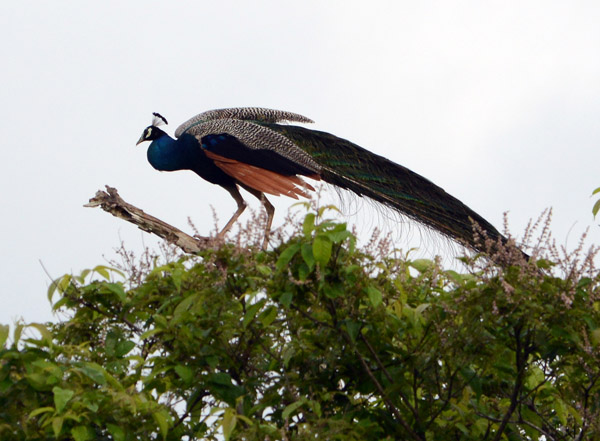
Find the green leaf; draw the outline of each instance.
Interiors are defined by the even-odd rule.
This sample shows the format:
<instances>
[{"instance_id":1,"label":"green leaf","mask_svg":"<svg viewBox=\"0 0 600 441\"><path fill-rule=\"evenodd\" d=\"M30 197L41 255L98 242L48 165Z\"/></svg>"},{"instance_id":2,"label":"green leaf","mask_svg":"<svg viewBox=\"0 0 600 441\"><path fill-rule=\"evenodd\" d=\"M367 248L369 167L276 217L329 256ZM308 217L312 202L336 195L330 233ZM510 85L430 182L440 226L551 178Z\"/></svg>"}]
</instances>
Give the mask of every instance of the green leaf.
<instances>
[{"instance_id":1,"label":"green leaf","mask_svg":"<svg viewBox=\"0 0 600 441\"><path fill-rule=\"evenodd\" d=\"M123 429L115 424L107 423L106 425L109 432L113 437L115 441L125 441L125 433Z\"/></svg>"},{"instance_id":2,"label":"green leaf","mask_svg":"<svg viewBox=\"0 0 600 441\"><path fill-rule=\"evenodd\" d=\"M49 301L52 302L53 295L57 291L60 293L64 293L64 292L71 282L72 276L68 274L63 275L63 276L56 279L52 281L48 288L47 295Z\"/></svg>"},{"instance_id":3,"label":"green leaf","mask_svg":"<svg viewBox=\"0 0 600 441\"><path fill-rule=\"evenodd\" d=\"M57 386L52 389L54 396L54 402L57 412L60 413L63 411L67 403L72 397L74 395L74 391L67 389L63 389Z\"/></svg>"},{"instance_id":4,"label":"green leaf","mask_svg":"<svg viewBox=\"0 0 600 441\"><path fill-rule=\"evenodd\" d=\"M86 441L90 440L95 439L95 434L91 427L82 425L72 427L71 433L75 441Z\"/></svg>"},{"instance_id":5,"label":"green leaf","mask_svg":"<svg viewBox=\"0 0 600 441\"><path fill-rule=\"evenodd\" d=\"M348 334L353 342L355 341L357 337L361 327L360 323L349 319L345 319L344 322Z\"/></svg>"},{"instance_id":6,"label":"green leaf","mask_svg":"<svg viewBox=\"0 0 600 441\"><path fill-rule=\"evenodd\" d=\"M54 363L41 359L37 359L26 366L27 373L25 377L29 383L35 390L42 391L47 391L49 387L57 385L62 381L63 373L61 369Z\"/></svg>"},{"instance_id":7,"label":"green leaf","mask_svg":"<svg viewBox=\"0 0 600 441\"><path fill-rule=\"evenodd\" d=\"M88 402L86 400L85 404L86 408L95 413L97 412L99 408L99 404L98 403Z\"/></svg>"},{"instance_id":8,"label":"green leaf","mask_svg":"<svg viewBox=\"0 0 600 441\"><path fill-rule=\"evenodd\" d=\"M54 412L55 410L55 408L50 406L46 406L46 407L37 408L29 414L29 418L32 418L40 414L50 412Z\"/></svg>"},{"instance_id":9,"label":"green leaf","mask_svg":"<svg viewBox=\"0 0 600 441\"><path fill-rule=\"evenodd\" d=\"M594 329L596 330L591 331L590 339L594 346L596 346L600 345L600 328Z\"/></svg>"},{"instance_id":10,"label":"green leaf","mask_svg":"<svg viewBox=\"0 0 600 441\"><path fill-rule=\"evenodd\" d=\"M530 389L534 389L535 388L544 381L545 377L544 373L541 368L536 366L532 366L528 372L528 376L525 382L526 386Z\"/></svg>"},{"instance_id":11,"label":"green leaf","mask_svg":"<svg viewBox=\"0 0 600 441\"><path fill-rule=\"evenodd\" d=\"M260 264L256 266L256 268L261 275L269 277L271 276L273 271L272 270L270 266Z\"/></svg>"},{"instance_id":12,"label":"green leaf","mask_svg":"<svg viewBox=\"0 0 600 441\"><path fill-rule=\"evenodd\" d=\"M73 278L70 274L66 274L58 280L57 286L57 290L61 293L64 293L71 284Z\"/></svg>"},{"instance_id":13,"label":"green leaf","mask_svg":"<svg viewBox=\"0 0 600 441\"><path fill-rule=\"evenodd\" d=\"M284 307L289 308L290 305L292 301L293 295L291 292L287 291L286 291L279 297L279 301Z\"/></svg>"},{"instance_id":14,"label":"green leaf","mask_svg":"<svg viewBox=\"0 0 600 441\"><path fill-rule=\"evenodd\" d=\"M567 418L568 412L567 408L565 404L560 398L556 397L553 402L553 407L562 425L565 426L567 425Z\"/></svg>"},{"instance_id":15,"label":"green leaf","mask_svg":"<svg viewBox=\"0 0 600 441\"><path fill-rule=\"evenodd\" d=\"M57 416L52 419L52 427L54 434L54 438L58 438L62 430L64 419L62 416Z\"/></svg>"},{"instance_id":16,"label":"green leaf","mask_svg":"<svg viewBox=\"0 0 600 441\"><path fill-rule=\"evenodd\" d=\"M327 297L333 299L344 296L345 293L343 284L339 282L333 283L326 283L322 285L323 292Z\"/></svg>"},{"instance_id":17,"label":"green leaf","mask_svg":"<svg viewBox=\"0 0 600 441\"><path fill-rule=\"evenodd\" d=\"M207 375L206 379L209 384L209 390L213 393L215 397L227 403L231 406L235 406L238 398L245 393L245 389L243 387L237 386L232 383L231 376L223 372L216 373Z\"/></svg>"},{"instance_id":18,"label":"green leaf","mask_svg":"<svg viewBox=\"0 0 600 441\"><path fill-rule=\"evenodd\" d=\"M540 259L537 259L535 263L538 268L543 269L548 269L556 265L555 264L555 263L547 259L542 259L544 258Z\"/></svg>"},{"instance_id":19,"label":"green leaf","mask_svg":"<svg viewBox=\"0 0 600 441\"><path fill-rule=\"evenodd\" d=\"M313 270L316 262L313 253L313 246L309 243L304 243L303 245L302 243L301 254L302 256L304 261L310 270Z\"/></svg>"},{"instance_id":20,"label":"green leaf","mask_svg":"<svg viewBox=\"0 0 600 441\"><path fill-rule=\"evenodd\" d=\"M55 311L57 311L58 310L64 306L69 303L70 299L66 297L62 297L56 302L52 305L52 309Z\"/></svg>"},{"instance_id":21,"label":"green leaf","mask_svg":"<svg viewBox=\"0 0 600 441\"><path fill-rule=\"evenodd\" d=\"M305 237L310 237L315 228L315 214L313 213L308 213L305 217L303 224L303 232Z\"/></svg>"},{"instance_id":22,"label":"green leaf","mask_svg":"<svg viewBox=\"0 0 600 441\"><path fill-rule=\"evenodd\" d=\"M163 332L164 332L164 329L156 328L152 328L154 329L150 329L142 334L140 337L140 340L144 340L158 333Z\"/></svg>"},{"instance_id":23,"label":"green leaf","mask_svg":"<svg viewBox=\"0 0 600 441\"><path fill-rule=\"evenodd\" d=\"M103 368L95 363L85 362L87 363L82 363L82 365L78 367L79 370L91 379L97 383L104 386L107 382L105 376L105 372Z\"/></svg>"},{"instance_id":24,"label":"green leaf","mask_svg":"<svg viewBox=\"0 0 600 441\"><path fill-rule=\"evenodd\" d=\"M283 354L283 362L285 367L287 368L291 359L295 354L296 352L293 346L288 346L284 349Z\"/></svg>"},{"instance_id":25,"label":"green leaf","mask_svg":"<svg viewBox=\"0 0 600 441\"><path fill-rule=\"evenodd\" d=\"M311 273L311 271L307 265L307 264L303 262L298 268L298 280L302 281L302 282L306 281Z\"/></svg>"},{"instance_id":26,"label":"green leaf","mask_svg":"<svg viewBox=\"0 0 600 441\"><path fill-rule=\"evenodd\" d=\"M178 266L173 269L171 273L171 279L173 282L178 293L181 289L182 282L183 280L184 270L183 268Z\"/></svg>"},{"instance_id":27,"label":"green leaf","mask_svg":"<svg viewBox=\"0 0 600 441\"><path fill-rule=\"evenodd\" d=\"M78 283L83 284L85 283L85 279L89 274L93 270L89 269L85 269L80 272L80 274L75 278L80 282Z\"/></svg>"},{"instance_id":28,"label":"green leaf","mask_svg":"<svg viewBox=\"0 0 600 441\"><path fill-rule=\"evenodd\" d=\"M237 422L237 416L235 410L232 408L227 408L224 413L221 423L223 430L223 435L226 441L230 439Z\"/></svg>"},{"instance_id":29,"label":"green leaf","mask_svg":"<svg viewBox=\"0 0 600 441\"><path fill-rule=\"evenodd\" d=\"M198 300L201 294L197 293L188 296L181 301L176 307L173 313L173 317L170 324L177 324L181 322L186 316L186 314Z\"/></svg>"},{"instance_id":30,"label":"green leaf","mask_svg":"<svg viewBox=\"0 0 600 441\"><path fill-rule=\"evenodd\" d=\"M3 349L8 338L9 332L9 326L7 325L0 325L0 350L2 350Z\"/></svg>"},{"instance_id":31,"label":"green leaf","mask_svg":"<svg viewBox=\"0 0 600 441\"><path fill-rule=\"evenodd\" d=\"M265 300L263 299L254 304L249 306L247 309L246 313L242 321L242 326L245 328L254 318L260 309L261 309L265 302Z\"/></svg>"},{"instance_id":32,"label":"green leaf","mask_svg":"<svg viewBox=\"0 0 600 441\"><path fill-rule=\"evenodd\" d=\"M177 365L174 369L175 371L178 375L184 382L184 383L189 384L192 382L193 376L193 370L189 367L182 365Z\"/></svg>"},{"instance_id":33,"label":"green leaf","mask_svg":"<svg viewBox=\"0 0 600 441\"><path fill-rule=\"evenodd\" d=\"M113 293L117 296L121 303L125 303L127 297L125 291L123 287L120 283L105 283L104 285L109 291Z\"/></svg>"},{"instance_id":34,"label":"green leaf","mask_svg":"<svg viewBox=\"0 0 600 441\"><path fill-rule=\"evenodd\" d=\"M600 210L600 199L597 201L596 201L593 207L592 212L594 216L595 217L598 213Z\"/></svg>"},{"instance_id":35,"label":"green leaf","mask_svg":"<svg viewBox=\"0 0 600 441\"><path fill-rule=\"evenodd\" d=\"M107 334L105 339L105 343L104 345L106 354L110 357L113 357L115 352L115 347L118 342L119 336L119 334L111 330Z\"/></svg>"},{"instance_id":36,"label":"green leaf","mask_svg":"<svg viewBox=\"0 0 600 441\"><path fill-rule=\"evenodd\" d=\"M600 193L600 187L599 187L595 189L592 194L593 195Z\"/></svg>"},{"instance_id":37,"label":"green leaf","mask_svg":"<svg viewBox=\"0 0 600 441\"><path fill-rule=\"evenodd\" d=\"M258 319L265 327L270 325L275 319L277 316L277 312L278 314L277 308L272 305L268 307L259 315Z\"/></svg>"},{"instance_id":38,"label":"green leaf","mask_svg":"<svg viewBox=\"0 0 600 441\"><path fill-rule=\"evenodd\" d=\"M254 421L254 420L243 415L239 414L237 414L236 417L238 420L242 421L248 425L249 426L253 426L255 422Z\"/></svg>"},{"instance_id":39,"label":"green leaf","mask_svg":"<svg viewBox=\"0 0 600 441\"><path fill-rule=\"evenodd\" d=\"M13 345L16 346L18 342L19 342L24 328L24 324L19 322L15 326L15 328L13 332Z\"/></svg>"},{"instance_id":40,"label":"green leaf","mask_svg":"<svg viewBox=\"0 0 600 441\"><path fill-rule=\"evenodd\" d=\"M158 314L154 314L152 317L157 327L161 328L163 330L168 327L168 322L165 316Z\"/></svg>"},{"instance_id":41,"label":"green leaf","mask_svg":"<svg viewBox=\"0 0 600 441\"><path fill-rule=\"evenodd\" d=\"M318 208L317 213L319 217L322 217L325 212L328 211L333 211L338 213L342 213L340 211L335 205L330 204Z\"/></svg>"},{"instance_id":42,"label":"green leaf","mask_svg":"<svg viewBox=\"0 0 600 441\"><path fill-rule=\"evenodd\" d=\"M367 289L367 293L370 301L373 307L378 307L382 302L382 293L376 288L368 285Z\"/></svg>"},{"instance_id":43,"label":"green leaf","mask_svg":"<svg viewBox=\"0 0 600 441\"><path fill-rule=\"evenodd\" d=\"M108 281L110 280L110 276L109 269L108 267L101 265L97 265L99 266L94 267L93 271L97 273L101 276L106 280Z\"/></svg>"},{"instance_id":44,"label":"green leaf","mask_svg":"<svg viewBox=\"0 0 600 441\"><path fill-rule=\"evenodd\" d=\"M319 235L314 238L312 249L314 258L321 266L325 266L329 261L331 257L332 251L332 242L327 236L323 235Z\"/></svg>"},{"instance_id":45,"label":"green leaf","mask_svg":"<svg viewBox=\"0 0 600 441\"><path fill-rule=\"evenodd\" d=\"M300 243L295 243L288 247L283 251L281 253L276 263L276 268L279 272L285 269L291 260L296 254L300 249Z\"/></svg>"},{"instance_id":46,"label":"green leaf","mask_svg":"<svg viewBox=\"0 0 600 441\"><path fill-rule=\"evenodd\" d=\"M465 380L471 387L477 396L479 398L483 392L481 378L478 376L476 371L469 367L462 367L459 371Z\"/></svg>"},{"instance_id":47,"label":"green leaf","mask_svg":"<svg viewBox=\"0 0 600 441\"><path fill-rule=\"evenodd\" d=\"M420 316L424 310L425 311L428 307L429 309L430 304L428 303L422 303L424 304L419 304L415 309L416 313L417 312Z\"/></svg>"},{"instance_id":48,"label":"green leaf","mask_svg":"<svg viewBox=\"0 0 600 441\"><path fill-rule=\"evenodd\" d=\"M168 414L164 411L162 410L160 411L154 412L152 416L158 425L162 436L163 440L166 440L168 434L169 422Z\"/></svg>"},{"instance_id":49,"label":"green leaf","mask_svg":"<svg viewBox=\"0 0 600 441\"><path fill-rule=\"evenodd\" d=\"M50 284L47 291L47 297L49 302L52 302L52 298L58 287L58 279L54 280L50 283Z\"/></svg>"},{"instance_id":50,"label":"green leaf","mask_svg":"<svg viewBox=\"0 0 600 441\"><path fill-rule=\"evenodd\" d=\"M110 273L114 273L117 274L122 277L125 277L123 273L115 268L110 267L103 265L98 265L92 269L92 271L97 273L106 280L110 282Z\"/></svg>"},{"instance_id":51,"label":"green leaf","mask_svg":"<svg viewBox=\"0 0 600 441\"><path fill-rule=\"evenodd\" d=\"M338 244L343 242L347 238L351 236L351 233L348 231L345 223L341 223L336 225L330 230L326 232L326 236L334 243Z\"/></svg>"},{"instance_id":52,"label":"green leaf","mask_svg":"<svg viewBox=\"0 0 600 441\"><path fill-rule=\"evenodd\" d=\"M469 431L467 427L464 424L456 422L455 426L462 431L465 435L469 435Z\"/></svg>"},{"instance_id":53,"label":"green leaf","mask_svg":"<svg viewBox=\"0 0 600 441\"><path fill-rule=\"evenodd\" d=\"M320 418L322 414L321 407L320 403L318 401L314 400L310 400L309 402L308 400L308 405L312 408L313 412Z\"/></svg>"},{"instance_id":54,"label":"green leaf","mask_svg":"<svg viewBox=\"0 0 600 441\"><path fill-rule=\"evenodd\" d=\"M131 351L135 346L135 343L131 341L121 341L116 345L115 350L115 356L117 357L121 357L125 355Z\"/></svg>"},{"instance_id":55,"label":"green leaf","mask_svg":"<svg viewBox=\"0 0 600 441\"><path fill-rule=\"evenodd\" d=\"M306 403L306 399L305 398L301 398L301 399L289 405L283 410L282 414L282 418L285 420L299 408Z\"/></svg>"},{"instance_id":56,"label":"green leaf","mask_svg":"<svg viewBox=\"0 0 600 441\"><path fill-rule=\"evenodd\" d=\"M429 270L435 266L434 262L428 259L417 259L409 263L411 266L421 273L423 273Z\"/></svg>"},{"instance_id":57,"label":"green leaf","mask_svg":"<svg viewBox=\"0 0 600 441\"><path fill-rule=\"evenodd\" d=\"M222 372L218 372L216 373L210 374L208 377L209 381L210 381L217 384L229 386L232 385L231 377L229 374Z\"/></svg>"}]
</instances>

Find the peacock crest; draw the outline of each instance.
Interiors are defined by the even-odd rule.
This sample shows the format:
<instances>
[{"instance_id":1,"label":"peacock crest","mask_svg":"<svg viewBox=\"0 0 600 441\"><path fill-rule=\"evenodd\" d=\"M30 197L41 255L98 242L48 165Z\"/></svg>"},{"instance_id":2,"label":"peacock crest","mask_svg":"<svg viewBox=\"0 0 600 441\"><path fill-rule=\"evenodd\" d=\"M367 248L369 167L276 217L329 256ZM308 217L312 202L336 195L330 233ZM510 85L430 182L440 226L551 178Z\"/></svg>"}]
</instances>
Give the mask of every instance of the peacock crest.
<instances>
[{"instance_id":1,"label":"peacock crest","mask_svg":"<svg viewBox=\"0 0 600 441\"><path fill-rule=\"evenodd\" d=\"M165 117L164 117L160 114L156 112L153 112L152 125L153 126L158 127L162 125L168 125L168 123Z\"/></svg>"}]
</instances>

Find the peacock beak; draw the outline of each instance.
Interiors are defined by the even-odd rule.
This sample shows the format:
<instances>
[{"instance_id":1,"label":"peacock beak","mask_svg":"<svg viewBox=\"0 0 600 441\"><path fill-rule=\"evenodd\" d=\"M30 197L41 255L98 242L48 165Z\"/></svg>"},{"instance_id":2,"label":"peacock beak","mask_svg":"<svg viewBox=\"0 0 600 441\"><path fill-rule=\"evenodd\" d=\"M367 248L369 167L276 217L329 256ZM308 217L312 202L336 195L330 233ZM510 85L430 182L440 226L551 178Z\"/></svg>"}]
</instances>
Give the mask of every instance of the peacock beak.
<instances>
[{"instance_id":1,"label":"peacock beak","mask_svg":"<svg viewBox=\"0 0 600 441\"><path fill-rule=\"evenodd\" d=\"M136 146L145 141L145 132L144 132L139 139L136 144Z\"/></svg>"}]
</instances>

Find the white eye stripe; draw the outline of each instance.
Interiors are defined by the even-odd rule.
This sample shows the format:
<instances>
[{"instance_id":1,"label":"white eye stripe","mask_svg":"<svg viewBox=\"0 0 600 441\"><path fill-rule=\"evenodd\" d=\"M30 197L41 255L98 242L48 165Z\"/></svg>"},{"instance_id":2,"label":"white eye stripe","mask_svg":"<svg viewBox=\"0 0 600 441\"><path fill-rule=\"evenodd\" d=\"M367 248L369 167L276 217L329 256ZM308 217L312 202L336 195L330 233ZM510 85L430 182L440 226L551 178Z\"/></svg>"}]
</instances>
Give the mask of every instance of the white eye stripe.
<instances>
[{"instance_id":1,"label":"white eye stripe","mask_svg":"<svg viewBox=\"0 0 600 441\"><path fill-rule=\"evenodd\" d=\"M150 136L152 132L152 128L149 127L147 130L146 135L146 137L150 137Z\"/></svg>"}]
</instances>

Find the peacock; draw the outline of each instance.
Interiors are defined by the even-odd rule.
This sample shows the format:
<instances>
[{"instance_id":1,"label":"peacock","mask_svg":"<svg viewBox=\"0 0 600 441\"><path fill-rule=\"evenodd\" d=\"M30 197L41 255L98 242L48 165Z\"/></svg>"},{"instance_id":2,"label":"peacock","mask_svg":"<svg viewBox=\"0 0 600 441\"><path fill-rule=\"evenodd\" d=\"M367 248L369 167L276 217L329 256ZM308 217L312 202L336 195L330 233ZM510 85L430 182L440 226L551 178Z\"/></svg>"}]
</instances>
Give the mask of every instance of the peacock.
<instances>
[{"instance_id":1,"label":"peacock","mask_svg":"<svg viewBox=\"0 0 600 441\"><path fill-rule=\"evenodd\" d=\"M286 123L313 123L311 119L292 112L253 107L211 110L201 113L180 125L172 138L159 127L168 121L158 113L153 114L152 124L146 128L137 143L152 141L147 151L148 162L156 169L162 171L191 170L204 179L227 190L237 203L237 209L218 235L223 238L248 205L238 190L243 188L261 201L267 212L267 219L263 247L268 245L270 231L275 209L264 194L294 198L307 197L314 188L307 180L322 181L371 199L476 251L482 252L484 247L474 236L474 223L493 241L506 242L506 238L492 225L480 215L427 179L403 166L371 152L351 142L328 133Z\"/></svg>"}]
</instances>

